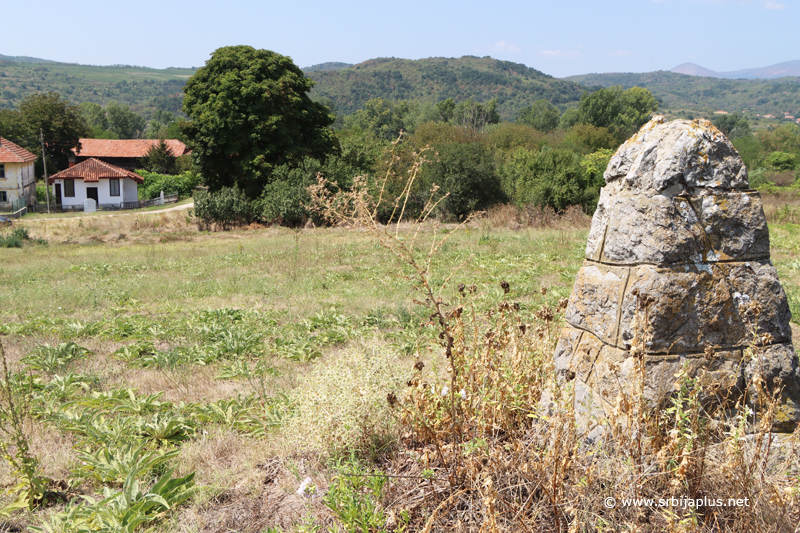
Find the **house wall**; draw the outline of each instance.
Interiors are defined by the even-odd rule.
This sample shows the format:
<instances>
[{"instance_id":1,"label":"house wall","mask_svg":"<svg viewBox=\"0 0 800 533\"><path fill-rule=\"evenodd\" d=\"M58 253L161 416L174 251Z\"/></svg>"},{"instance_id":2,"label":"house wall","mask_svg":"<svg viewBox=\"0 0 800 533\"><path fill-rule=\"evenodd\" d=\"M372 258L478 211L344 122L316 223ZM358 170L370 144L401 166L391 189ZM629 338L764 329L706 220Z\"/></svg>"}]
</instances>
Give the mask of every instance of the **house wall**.
<instances>
[{"instance_id":1,"label":"house wall","mask_svg":"<svg viewBox=\"0 0 800 533\"><path fill-rule=\"evenodd\" d=\"M0 178L0 190L5 191L8 201L4 203L0 202L0 207L6 208L10 208L11 203L22 196L26 197L28 206L35 202L35 182L34 165L32 161L28 163L4 163L5 169L5 178Z\"/></svg>"},{"instance_id":2,"label":"house wall","mask_svg":"<svg viewBox=\"0 0 800 533\"><path fill-rule=\"evenodd\" d=\"M133 179L125 178L122 182L122 192L125 198L124 202L132 202L138 200L138 185Z\"/></svg>"},{"instance_id":3,"label":"house wall","mask_svg":"<svg viewBox=\"0 0 800 533\"><path fill-rule=\"evenodd\" d=\"M110 192L110 184L108 179L101 179L97 182L92 182L86 183L80 179L75 179L75 197L64 197L64 179L56 179L51 187L54 195L55 193L55 184L62 184L62 205L67 206L74 206L78 205L82 206L84 201L87 197L86 192L87 187L98 187L98 203L102 205L118 205L124 202L131 202L137 200L137 183L133 180L129 178L120 179L120 196L111 197Z\"/></svg>"}]
</instances>

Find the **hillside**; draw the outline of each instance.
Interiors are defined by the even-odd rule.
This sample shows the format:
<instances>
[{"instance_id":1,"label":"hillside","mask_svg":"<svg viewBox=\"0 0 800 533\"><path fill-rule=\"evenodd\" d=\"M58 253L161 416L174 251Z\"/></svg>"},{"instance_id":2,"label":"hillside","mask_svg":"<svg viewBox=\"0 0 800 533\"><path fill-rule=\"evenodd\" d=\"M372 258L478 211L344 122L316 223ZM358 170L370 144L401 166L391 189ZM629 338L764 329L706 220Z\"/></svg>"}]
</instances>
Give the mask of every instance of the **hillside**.
<instances>
[{"instance_id":1,"label":"hillside","mask_svg":"<svg viewBox=\"0 0 800 533\"><path fill-rule=\"evenodd\" d=\"M359 109L370 99L378 97L391 100L408 99L436 102L452 97L456 101L471 99L482 102L497 97L499 114L506 120L513 118L519 110L542 98L550 100L558 106L578 101L585 88L576 83L558 79L524 65L485 57L466 56L457 59L449 58L432 58L416 60L389 58L372 59L345 69L306 72L317 84L310 94L315 98L328 98L334 103L341 114L349 114Z\"/></svg>"},{"instance_id":2,"label":"hillside","mask_svg":"<svg viewBox=\"0 0 800 533\"><path fill-rule=\"evenodd\" d=\"M626 88L636 86L647 88L659 99L662 108L706 113L718 110L751 114L770 114L782 117L784 112L796 116L800 116L800 77L790 77L773 80L735 80L695 76L664 71L644 73L622 73L590 74L565 78L588 86L601 87L620 85Z\"/></svg>"},{"instance_id":3,"label":"hillside","mask_svg":"<svg viewBox=\"0 0 800 533\"><path fill-rule=\"evenodd\" d=\"M692 63L684 63L673 68L670 72L693 75L731 79L773 79L794 76L800 76L800 60L793 60L765 67L760 67L724 72L717 72Z\"/></svg>"},{"instance_id":4,"label":"hillside","mask_svg":"<svg viewBox=\"0 0 800 533\"><path fill-rule=\"evenodd\" d=\"M353 64L346 63L340 62L328 62L314 65L307 67L303 67L302 69L305 74L311 73L309 72L324 71L339 70L353 66Z\"/></svg>"},{"instance_id":5,"label":"hillside","mask_svg":"<svg viewBox=\"0 0 800 533\"><path fill-rule=\"evenodd\" d=\"M0 55L0 108L14 108L27 96L40 92L55 91L74 103L89 101L103 105L111 100L115 100L148 117L157 107L174 112L179 111L182 103L182 89L186 80L194 73L194 69L171 68L162 70L122 65L110 66L94 66L58 63L34 58L12 58Z\"/></svg>"},{"instance_id":6,"label":"hillside","mask_svg":"<svg viewBox=\"0 0 800 533\"><path fill-rule=\"evenodd\" d=\"M800 117L800 77L788 77L772 80L735 80L662 71L639 74L621 73L591 74L558 79L524 65L485 57L466 56L459 58L432 58L417 60L386 58L372 59L356 65L333 62L306 67L305 73L318 83L310 94L314 99L329 99L343 116L361 108L368 99L379 97L392 100L412 99L434 103L451 97L457 101L471 99L481 102L497 97L503 120L512 120L519 110L542 98L550 100L562 110L577 103L583 91L614 85L647 87L661 102L661 110L681 114L709 114L715 111L744 112L753 117L758 113L782 117L784 113ZM127 105L147 118L158 108L177 113L181 107L183 85L196 69L153 69L126 65L96 66L58 63L33 57L13 57L0 55L0 108L15 108L27 95L54 90L73 103L89 101L104 105L111 100ZM680 66L698 74L711 72L696 65L687 64Z\"/></svg>"}]
</instances>

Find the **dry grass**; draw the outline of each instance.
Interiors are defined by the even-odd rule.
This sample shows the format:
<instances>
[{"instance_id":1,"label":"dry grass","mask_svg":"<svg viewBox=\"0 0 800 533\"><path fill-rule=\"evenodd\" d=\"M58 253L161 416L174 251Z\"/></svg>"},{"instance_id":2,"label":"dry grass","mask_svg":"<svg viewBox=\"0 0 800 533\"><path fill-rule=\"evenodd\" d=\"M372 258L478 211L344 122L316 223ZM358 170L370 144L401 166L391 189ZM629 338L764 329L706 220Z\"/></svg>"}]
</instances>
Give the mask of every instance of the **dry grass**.
<instances>
[{"instance_id":1,"label":"dry grass","mask_svg":"<svg viewBox=\"0 0 800 533\"><path fill-rule=\"evenodd\" d=\"M124 245L134 242L170 242L178 240L189 240L198 235L196 226L186 210L163 212L61 218L25 218L20 221L20 225L28 229L31 236L37 238L43 238L53 243Z\"/></svg>"},{"instance_id":2,"label":"dry grass","mask_svg":"<svg viewBox=\"0 0 800 533\"><path fill-rule=\"evenodd\" d=\"M383 454L391 446L396 435L396 425L386 400L387 396L399 392L402 376L396 372L402 359L392 356L384 343L375 343L356 350L349 349L327 359L325 365L315 365L289 396L296 413L286 423L283 432L287 445L293 448L319 454L323 457L353 453L373 457Z\"/></svg>"},{"instance_id":3,"label":"dry grass","mask_svg":"<svg viewBox=\"0 0 800 533\"><path fill-rule=\"evenodd\" d=\"M790 188L774 188L760 192L765 214L769 223L779 223L777 224L791 223L795 224L800 223L800 189Z\"/></svg>"},{"instance_id":4,"label":"dry grass","mask_svg":"<svg viewBox=\"0 0 800 533\"><path fill-rule=\"evenodd\" d=\"M549 228L565 229L570 228L588 228L591 223L591 217L585 214L579 206L571 206L562 212L556 212L553 208L546 206L527 205L521 208L512 204L505 204L492 207L486 212L485 219L492 228L506 228L514 230L525 228L532 228L536 229Z\"/></svg>"},{"instance_id":5,"label":"dry grass","mask_svg":"<svg viewBox=\"0 0 800 533\"><path fill-rule=\"evenodd\" d=\"M571 385L552 381L552 372L537 370L554 348L545 334L551 314L545 308L532 320L506 305L492 316L471 320L478 334L469 333L473 328L456 328L456 346L472 347L472 351L460 348L452 355L454 381L427 376L421 368L396 408L402 410L404 436L388 470L389 477L396 475L383 499L391 516L407 515L413 531L794 531L799 517L800 430L793 435L773 436L762 428L745 437L745 424L709 422L714 416L697 400L717 385L685 376L678 376L679 395L671 410L657 412L643 406L644 379L621 396L616 413L602 423L605 438L588 443L580 429L582 422L574 411ZM536 412L537 398L547 389L555 406L549 413ZM707 501L747 500L748 506L721 506ZM655 505L625 505L625 499L651 498ZM453 381L460 390L455 394L439 389ZM527 344L514 324L526 323ZM704 500L700 505L686 504L686 499ZM614 506L606 505L607 498L614 498ZM520 369L521 361L533 368ZM676 502L659 505L660 499Z\"/></svg>"}]
</instances>

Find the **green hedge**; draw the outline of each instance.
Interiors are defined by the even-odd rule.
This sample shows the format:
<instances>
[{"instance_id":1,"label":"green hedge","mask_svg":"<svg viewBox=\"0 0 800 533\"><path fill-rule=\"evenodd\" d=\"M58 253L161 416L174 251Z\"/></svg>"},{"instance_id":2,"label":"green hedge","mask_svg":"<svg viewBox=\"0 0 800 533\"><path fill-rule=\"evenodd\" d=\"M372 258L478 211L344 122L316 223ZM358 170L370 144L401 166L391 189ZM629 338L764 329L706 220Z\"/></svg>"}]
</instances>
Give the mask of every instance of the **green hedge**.
<instances>
[{"instance_id":1,"label":"green hedge","mask_svg":"<svg viewBox=\"0 0 800 533\"><path fill-rule=\"evenodd\" d=\"M160 174L143 170L137 170L137 174L141 175L144 179L144 183L139 186L138 191L140 200L148 200L158 197L162 190L165 195L178 194L179 198L184 198L192 196L196 187L201 183L201 178L199 174L193 171L186 171L177 175L170 175Z\"/></svg>"}]
</instances>

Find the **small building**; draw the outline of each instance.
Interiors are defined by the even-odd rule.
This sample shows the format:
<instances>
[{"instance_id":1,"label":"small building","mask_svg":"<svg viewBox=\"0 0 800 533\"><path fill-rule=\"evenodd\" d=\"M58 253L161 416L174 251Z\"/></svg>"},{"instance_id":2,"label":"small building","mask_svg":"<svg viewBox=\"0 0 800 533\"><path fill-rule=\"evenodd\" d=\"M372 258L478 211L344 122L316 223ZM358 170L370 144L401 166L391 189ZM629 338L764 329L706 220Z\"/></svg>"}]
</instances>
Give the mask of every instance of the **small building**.
<instances>
[{"instance_id":1,"label":"small building","mask_svg":"<svg viewBox=\"0 0 800 533\"><path fill-rule=\"evenodd\" d=\"M91 158L98 159L119 167L131 170L141 168L140 159L146 156L151 147L158 146L160 140L154 139L130 139L120 140L98 139L85 139L80 140L80 150L73 148L71 152L75 155L70 157L70 165L78 164ZM186 155L189 151L184 143L175 139L168 139L164 142L175 157Z\"/></svg>"},{"instance_id":2,"label":"small building","mask_svg":"<svg viewBox=\"0 0 800 533\"><path fill-rule=\"evenodd\" d=\"M75 165L50 177L48 183L52 185L56 204L71 209L80 209L87 198L94 199L98 207L119 208L138 206L138 184L143 183L144 179L139 175L131 171L97 159L92 158Z\"/></svg>"},{"instance_id":3,"label":"small building","mask_svg":"<svg viewBox=\"0 0 800 533\"><path fill-rule=\"evenodd\" d=\"M13 203L21 198L25 198L25 205L33 205L36 199L35 184L34 162L37 156L6 139L0 137L0 209L9 210Z\"/></svg>"}]
</instances>

